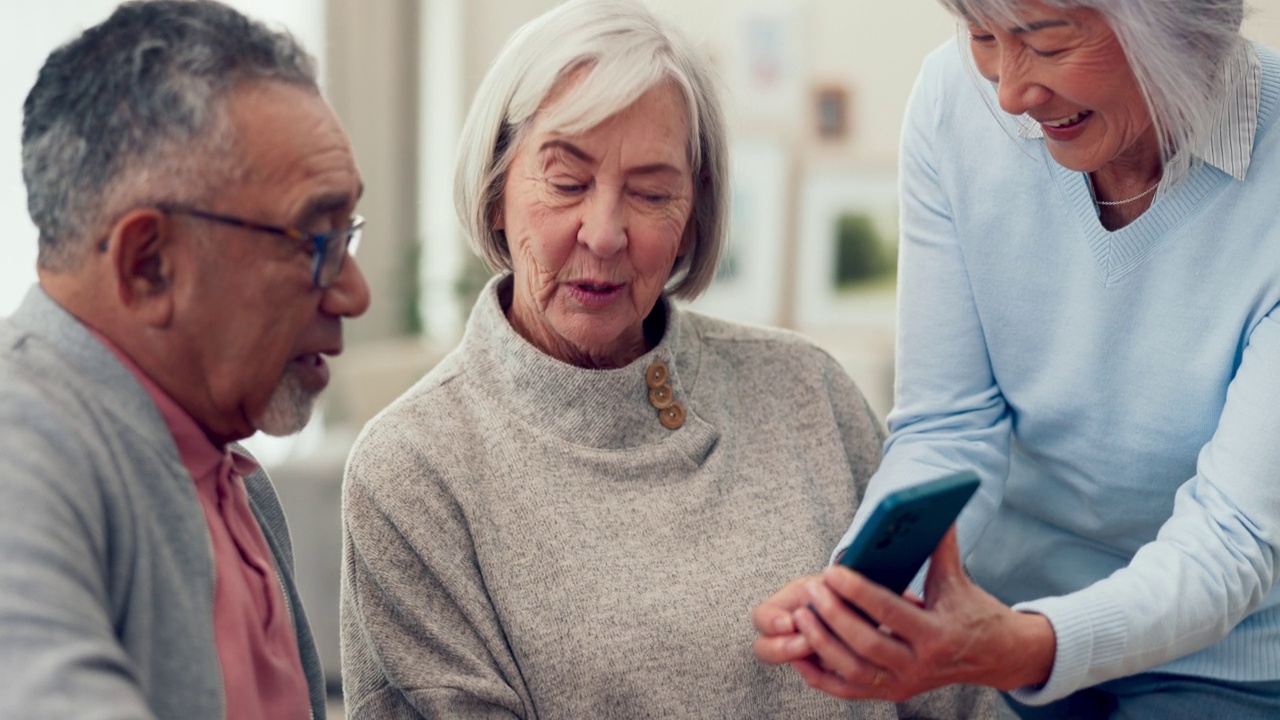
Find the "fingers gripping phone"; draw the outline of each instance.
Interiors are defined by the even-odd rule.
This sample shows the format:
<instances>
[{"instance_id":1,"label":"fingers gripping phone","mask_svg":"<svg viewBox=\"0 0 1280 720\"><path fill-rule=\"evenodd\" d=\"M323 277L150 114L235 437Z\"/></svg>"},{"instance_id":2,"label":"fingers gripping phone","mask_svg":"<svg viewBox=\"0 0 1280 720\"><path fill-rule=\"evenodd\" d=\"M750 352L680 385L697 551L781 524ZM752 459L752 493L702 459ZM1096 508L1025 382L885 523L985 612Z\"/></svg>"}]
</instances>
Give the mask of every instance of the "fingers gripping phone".
<instances>
[{"instance_id":1,"label":"fingers gripping phone","mask_svg":"<svg viewBox=\"0 0 1280 720\"><path fill-rule=\"evenodd\" d=\"M980 483L975 473L967 471L893 492L882 499L850 545L842 552L837 561L898 594L902 593L934 550Z\"/></svg>"}]
</instances>

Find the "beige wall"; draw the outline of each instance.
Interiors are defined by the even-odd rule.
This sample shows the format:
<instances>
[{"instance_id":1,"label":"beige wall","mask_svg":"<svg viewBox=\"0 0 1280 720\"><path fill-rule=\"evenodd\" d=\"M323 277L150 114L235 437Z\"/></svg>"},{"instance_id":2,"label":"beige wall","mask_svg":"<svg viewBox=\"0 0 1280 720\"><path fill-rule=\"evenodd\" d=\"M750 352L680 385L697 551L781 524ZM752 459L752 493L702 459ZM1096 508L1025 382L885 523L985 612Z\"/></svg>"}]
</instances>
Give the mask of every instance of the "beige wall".
<instances>
[{"instance_id":1,"label":"beige wall","mask_svg":"<svg viewBox=\"0 0 1280 720\"><path fill-rule=\"evenodd\" d=\"M418 96L420 85L417 59L418 0L378 0L374 2L330 2L327 13L326 93L350 136L366 189L359 208L369 226L357 258L371 285L372 302L368 313L357 322L349 323L348 337L355 342L402 335L409 331L415 273L405 260L412 257L418 241L416 226L419 189L417 183Z\"/></svg>"},{"instance_id":2,"label":"beige wall","mask_svg":"<svg viewBox=\"0 0 1280 720\"><path fill-rule=\"evenodd\" d=\"M732 125L736 135L780 134L801 141L809 155L824 162L892 167L896 161L896 141L901 112L921 58L954 32L954 24L934 0L778 0L774 2L734 0L650 0L649 5L706 47L727 79ZM744 51L741 45L744 25L751 16L779 11L794 12L799 26L805 91L789 123L754 122L749 114L732 112L735 99L741 99L729 76ZM520 25L557 4L556 0L468 0L465 4L466 55L462 72L464 93L469 98L506 38ZM834 144L819 142L807 132L812 113L807 92L817 84L839 83L850 88L853 100L852 132L848 141Z\"/></svg>"},{"instance_id":3,"label":"beige wall","mask_svg":"<svg viewBox=\"0 0 1280 720\"><path fill-rule=\"evenodd\" d=\"M753 124L751 118L737 114L731 118L737 134L778 133L798 135L806 155L820 166L826 164L891 170L896 162L896 147L901 115L919 63L928 52L955 34L956 25L935 0L648 0L651 7L675 23L708 48L725 75L740 49L743 22L754 13L767 13L790 7L800 16L808 89L818 84L839 83L852 90L852 134L846 142L832 144L819 141L803 128ZM465 0L465 54L463 74L464 94L469 98L503 42L520 25L557 4L556 0ZM1253 13L1246 21L1244 34L1280 49L1280 0L1253 0ZM812 108L806 103L792 115L797 121L810 122Z\"/></svg>"},{"instance_id":4,"label":"beige wall","mask_svg":"<svg viewBox=\"0 0 1280 720\"><path fill-rule=\"evenodd\" d=\"M430 122L455 128L493 57L517 27L557 4L557 0L328 0L327 90L352 136L369 189L362 207L371 225L360 259L374 289L374 309L352 328L353 339L376 339L404 334L413 311L413 253L418 246L452 248L435 267L455 265L466 251L451 221L447 194L437 194L438 203L423 203L447 176L454 147L449 141L419 142ZM853 172L893 173L901 114L922 57L955 33L955 24L934 0L649 0L650 5L704 45L725 77L731 128L737 145L764 138L782 146L790 159L789 186L800 193L805 177ZM761 14L788 16L795 33L791 43L797 66L791 91L778 102L760 103L741 80L746 22ZM850 91L850 133L838 142L818 138L814 129L813 90L820 85L838 85ZM421 45L442 7L462 36L452 62L442 63ZM1280 48L1280 0L1257 0L1245 34ZM434 83L450 89L443 102L422 93ZM450 295L438 271L433 286L437 297ZM789 248L798 244L794 225L782 241ZM793 324L787 301L778 321ZM439 340L448 343L458 330L455 325ZM424 207L432 207L431 223L423 220ZM797 198L791 197L789 214L794 220Z\"/></svg>"}]
</instances>

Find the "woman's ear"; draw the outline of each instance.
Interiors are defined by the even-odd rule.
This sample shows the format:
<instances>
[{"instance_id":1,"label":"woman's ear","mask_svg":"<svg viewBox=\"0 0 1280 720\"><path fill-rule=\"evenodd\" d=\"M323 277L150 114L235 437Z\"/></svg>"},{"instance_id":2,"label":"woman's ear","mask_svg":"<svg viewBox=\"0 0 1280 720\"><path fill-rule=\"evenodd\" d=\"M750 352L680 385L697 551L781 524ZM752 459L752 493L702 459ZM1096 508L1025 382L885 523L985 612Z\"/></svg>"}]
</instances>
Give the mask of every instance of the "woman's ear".
<instances>
[{"instance_id":1,"label":"woman's ear","mask_svg":"<svg viewBox=\"0 0 1280 720\"><path fill-rule=\"evenodd\" d=\"M682 257L692 250L696 241L697 236L696 223L692 216L686 223L677 253L676 258Z\"/></svg>"},{"instance_id":2,"label":"woman's ear","mask_svg":"<svg viewBox=\"0 0 1280 720\"><path fill-rule=\"evenodd\" d=\"M495 205L492 214L492 229L495 231L505 231L505 219L503 205L500 199Z\"/></svg>"},{"instance_id":3,"label":"woman's ear","mask_svg":"<svg viewBox=\"0 0 1280 720\"><path fill-rule=\"evenodd\" d=\"M166 214L156 208L142 208L128 212L114 224L106 241L106 251L110 258L118 298L126 311L136 314L147 324L161 328L169 323L173 314L173 275L176 268L173 226Z\"/></svg>"}]
</instances>

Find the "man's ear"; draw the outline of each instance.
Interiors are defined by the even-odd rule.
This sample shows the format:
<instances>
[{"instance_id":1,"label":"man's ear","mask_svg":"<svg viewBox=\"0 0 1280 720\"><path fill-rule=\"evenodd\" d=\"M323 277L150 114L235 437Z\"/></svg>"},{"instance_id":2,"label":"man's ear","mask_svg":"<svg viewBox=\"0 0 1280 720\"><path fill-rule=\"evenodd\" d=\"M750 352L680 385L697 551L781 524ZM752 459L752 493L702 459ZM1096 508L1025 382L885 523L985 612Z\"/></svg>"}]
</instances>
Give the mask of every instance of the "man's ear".
<instances>
[{"instance_id":1,"label":"man's ear","mask_svg":"<svg viewBox=\"0 0 1280 720\"><path fill-rule=\"evenodd\" d=\"M166 214L154 208L140 208L129 212L114 224L106 241L116 286L116 292L123 307L136 315L145 323L157 327L164 327L171 321L174 307L174 274L176 267L176 249L173 236L173 225Z\"/></svg>"}]
</instances>

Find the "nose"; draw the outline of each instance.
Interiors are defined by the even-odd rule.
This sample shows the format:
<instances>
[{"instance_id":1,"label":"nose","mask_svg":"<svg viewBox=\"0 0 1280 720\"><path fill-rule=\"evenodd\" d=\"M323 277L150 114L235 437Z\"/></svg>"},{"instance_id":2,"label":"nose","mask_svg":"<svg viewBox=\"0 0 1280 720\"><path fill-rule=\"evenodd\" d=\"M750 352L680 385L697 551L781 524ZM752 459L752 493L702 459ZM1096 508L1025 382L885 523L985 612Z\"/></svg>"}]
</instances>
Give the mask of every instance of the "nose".
<instances>
[{"instance_id":1,"label":"nose","mask_svg":"<svg viewBox=\"0 0 1280 720\"><path fill-rule=\"evenodd\" d=\"M341 271L332 285L325 289L321 304L322 310L328 314L341 317L358 317L368 310L371 300L370 289L354 256L349 256L344 259Z\"/></svg>"},{"instance_id":2,"label":"nose","mask_svg":"<svg viewBox=\"0 0 1280 720\"><path fill-rule=\"evenodd\" d=\"M577 238L579 243L585 246L595 255L602 258L610 258L627 246L626 224L620 189L598 186L587 200Z\"/></svg>"},{"instance_id":3,"label":"nose","mask_svg":"<svg viewBox=\"0 0 1280 720\"><path fill-rule=\"evenodd\" d=\"M992 80L997 84L998 101L1001 109L1012 115L1020 115L1048 100L1051 93L1045 86L1037 82L1030 68L1026 66L1024 57L1018 51L1009 50L1001 52L998 73Z\"/></svg>"}]
</instances>

